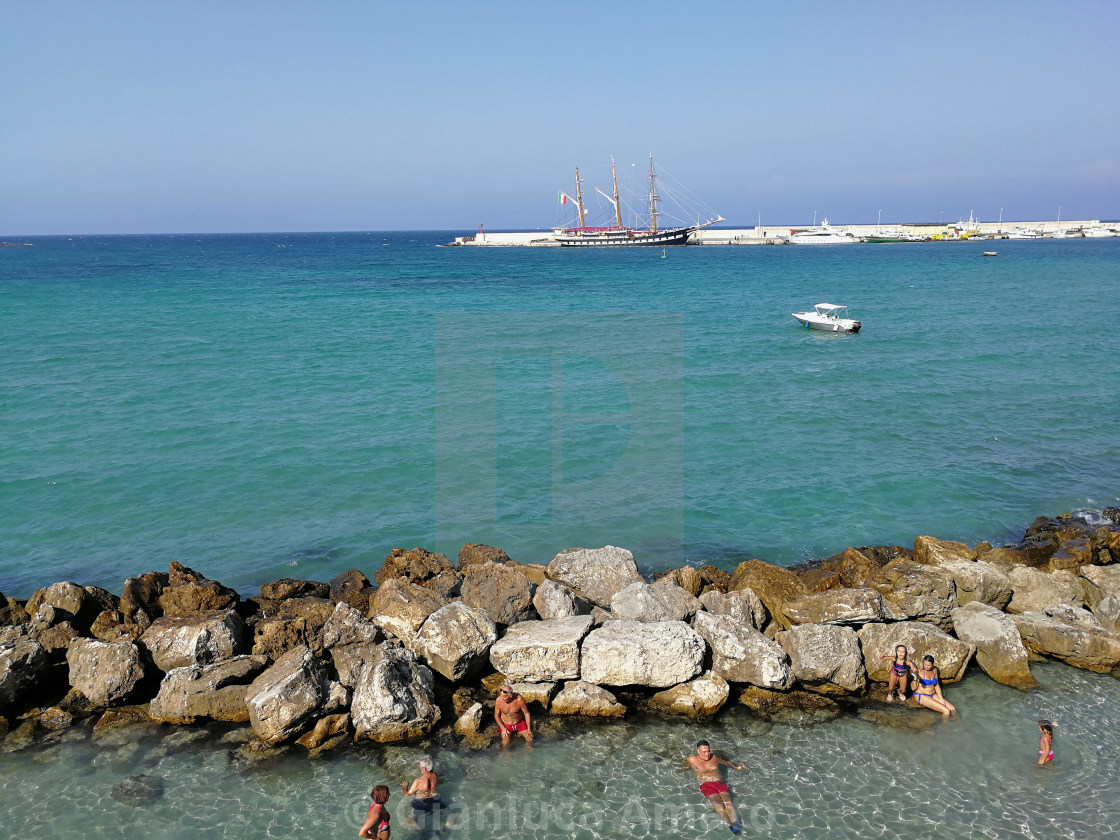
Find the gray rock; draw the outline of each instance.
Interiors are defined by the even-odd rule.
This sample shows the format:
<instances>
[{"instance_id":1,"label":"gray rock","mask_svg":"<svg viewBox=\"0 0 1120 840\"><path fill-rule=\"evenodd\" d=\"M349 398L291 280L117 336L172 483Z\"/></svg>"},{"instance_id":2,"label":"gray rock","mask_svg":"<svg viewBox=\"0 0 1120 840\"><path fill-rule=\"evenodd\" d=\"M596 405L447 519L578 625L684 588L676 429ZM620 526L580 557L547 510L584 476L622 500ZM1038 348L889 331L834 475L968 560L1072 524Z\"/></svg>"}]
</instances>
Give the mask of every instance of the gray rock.
<instances>
[{"instance_id":1,"label":"gray rock","mask_svg":"<svg viewBox=\"0 0 1120 840\"><path fill-rule=\"evenodd\" d=\"M457 734L468 736L478 735L482 725L483 707L481 703L476 702L455 721L454 728Z\"/></svg>"},{"instance_id":2,"label":"gray rock","mask_svg":"<svg viewBox=\"0 0 1120 840\"><path fill-rule=\"evenodd\" d=\"M1012 618L999 610L979 601L973 601L954 611L953 619L956 636L962 641L975 646L977 663L995 681L1021 689L1033 688L1039 685L1029 671L1029 658L1018 629Z\"/></svg>"},{"instance_id":3,"label":"gray rock","mask_svg":"<svg viewBox=\"0 0 1120 840\"><path fill-rule=\"evenodd\" d=\"M435 702L432 672L408 650L383 643L379 648L379 656L364 668L356 684L351 704L351 714L357 740L366 739L384 743L415 737L427 732L440 720L440 711Z\"/></svg>"},{"instance_id":4,"label":"gray rock","mask_svg":"<svg viewBox=\"0 0 1120 840\"><path fill-rule=\"evenodd\" d=\"M247 722L249 718L247 696L250 685L268 666L268 659L263 656L246 656L237 657L215 664L203 666L196 665L173 669L165 675L156 697L149 705L149 716L155 721L174 724L190 724L201 718L233 722Z\"/></svg>"},{"instance_id":5,"label":"gray rock","mask_svg":"<svg viewBox=\"0 0 1120 840\"><path fill-rule=\"evenodd\" d=\"M615 594L629 585L643 580L636 567L632 553L625 549L609 545L599 549L572 548L561 552L548 564L548 575L551 579L564 583L594 604L605 607L609 606Z\"/></svg>"},{"instance_id":6,"label":"gray rock","mask_svg":"<svg viewBox=\"0 0 1120 840\"><path fill-rule=\"evenodd\" d=\"M717 674L709 671L690 681L654 694L647 700L650 709L668 714L680 715L694 719L701 719L710 717L717 713L727 701L730 691L727 681Z\"/></svg>"},{"instance_id":7,"label":"gray rock","mask_svg":"<svg viewBox=\"0 0 1120 840\"><path fill-rule=\"evenodd\" d=\"M951 630L951 612L958 606L955 582L950 574L937 566L924 565L905 560L893 561L878 572L871 585L883 595L888 609L894 613L893 618L918 620L934 624L944 630Z\"/></svg>"},{"instance_id":8,"label":"gray rock","mask_svg":"<svg viewBox=\"0 0 1120 840\"><path fill-rule=\"evenodd\" d=\"M503 637L490 647L490 661L492 666L511 680L534 682L550 682L579 678L581 669L580 658L580 643L591 629L592 619L588 616L574 616L543 621L524 622L511 626Z\"/></svg>"},{"instance_id":9,"label":"gray rock","mask_svg":"<svg viewBox=\"0 0 1120 840\"><path fill-rule=\"evenodd\" d=\"M805 687L823 694L850 693L860 692L865 688L866 676L859 639L853 629L837 625L803 624L777 634L776 640L789 656L794 677Z\"/></svg>"},{"instance_id":10,"label":"gray rock","mask_svg":"<svg viewBox=\"0 0 1120 840\"><path fill-rule=\"evenodd\" d=\"M611 612L615 619L648 622L671 621L685 621L702 608L701 602L695 597L684 591L680 586L669 584L650 585L643 582L636 582L626 587L615 594L611 600Z\"/></svg>"},{"instance_id":11,"label":"gray rock","mask_svg":"<svg viewBox=\"0 0 1120 840\"><path fill-rule=\"evenodd\" d=\"M955 562L943 562L939 567L952 577L955 584L958 603L964 605L973 602L978 602L992 606L999 610L1005 609L1012 596L1012 586L1010 576L999 567L985 561L957 561Z\"/></svg>"},{"instance_id":12,"label":"gray rock","mask_svg":"<svg viewBox=\"0 0 1120 840\"><path fill-rule=\"evenodd\" d=\"M229 609L203 613L167 616L155 620L139 639L139 646L148 651L156 667L165 672L178 667L209 664L249 652L249 633L244 621L234 610Z\"/></svg>"},{"instance_id":13,"label":"gray rock","mask_svg":"<svg viewBox=\"0 0 1120 840\"><path fill-rule=\"evenodd\" d=\"M257 738L268 745L274 746L301 733L304 727L317 717L330 692L330 681L323 665L308 648L291 650L254 680L245 695L249 713L249 721Z\"/></svg>"},{"instance_id":14,"label":"gray rock","mask_svg":"<svg viewBox=\"0 0 1120 840\"><path fill-rule=\"evenodd\" d=\"M364 642L337 646L330 648L328 653L341 683L351 689L355 687L362 672L366 665L378 659L380 655L380 645L370 642Z\"/></svg>"},{"instance_id":15,"label":"gray rock","mask_svg":"<svg viewBox=\"0 0 1120 840\"><path fill-rule=\"evenodd\" d=\"M586 600L578 597L570 587L552 580L545 580L537 588L533 598L533 605L542 620L589 614L590 606Z\"/></svg>"},{"instance_id":16,"label":"gray rock","mask_svg":"<svg viewBox=\"0 0 1120 840\"><path fill-rule=\"evenodd\" d=\"M50 663L46 652L41 644L25 636L13 635L0 644L0 711L13 706L26 695L32 692L46 677L50 668Z\"/></svg>"},{"instance_id":17,"label":"gray rock","mask_svg":"<svg viewBox=\"0 0 1120 840\"><path fill-rule=\"evenodd\" d=\"M890 659L881 659L884 654L892 654L898 644L906 645L912 662L917 666L924 655L933 655L943 683L957 682L962 678L975 649L973 645L950 636L935 626L922 622L899 622L889 624L866 624L858 633L863 651L865 667L870 680L877 682L887 682L889 678Z\"/></svg>"},{"instance_id":18,"label":"gray rock","mask_svg":"<svg viewBox=\"0 0 1120 840\"><path fill-rule=\"evenodd\" d=\"M622 717L626 712L626 707L618 702L614 695L599 686L582 681L568 682L552 701L550 713L554 715L576 715L592 717Z\"/></svg>"},{"instance_id":19,"label":"gray rock","mask_svg":"<svg viewBox=\"0 0 1120 840\"><path fill-rule=\"evenodd\" d=\"M383 637L379 627L373 622L369 620L357 609L344 602L338 602L331 615L324 624L322 630L322 642L324 649L355 644L375 644L381 641Z\"/></svg>"},{"instance_id":20,"label":"gray rock","mask_svg":"<svg viewBox=\"0 0 1120 840\"><path fill-rule=\"evenodd\" d=\"M826 624L858 625L885 620L886 612L882 596L877 590L854 588L840 588L800 596L783 604L783 611L792 624Z\"/></svg>"},{"instance_id":21,"label":"gray rock","mask_svg":"<svg viewBox=\"0 0 1120 840\"><path fill-rule=\"evenodd\" d=\"M144 676L145 672L138 646L127 640L109 643L79 637L72 641L67 653L70 685L79 691L97 708L120 704L130 696Z\"/></svg>"},{"instance_id":22,"label":"gray rock","mask_svg":"<svg viewBox=\"0 0 1120 840\"><path fill-rule=\"evenodd\" d=\"M486 661L491 647L497 640L496 624L485 611L471 607L461 601L455 601L441 608L428 617L410 647L415 652L423 656L430 667L451 681L458 681L473 673Z\"/></svg>"},{"instance_id":23,"label":"gray rock","mask_svg":"<svg viewBox=\"0 0 1120 840\"><path fill-rule=\"evenodd\" d=\"M747 587L740 590L724 593L714 590L710 590L702 594L699 599L705 608L713 614L730 616L759 630L765 629L770 619L769 612L753 590Z\"/></svg>"},{"instance_id":24,"label":"gray rock","mask_svg":"<svg viewBox=\"0 0 1120 840\"><path fill-rule=\"evenodd\" d=\"M581 646L581 677L584 682L617 686L636 685L655 687L667 687L684 682L701 673L707 646L703 638L685 623L676 621L645 623L633 621L608 621L587 635Z\"/></svg>"},{"instance_id":25,"label":"gray rock","mask_svg":"<svg viewBox=\"0 0 1120 840\"><path fill-rule=\"evenodd\" d=\"M1095 612L1100 601L1111 596L1120 598L1120 565L1106 566L1085 565L1080 570L1082 587L1087 605Z\"/></svg>"},{"instance_id":26,"label":"gray rock","mask_svg":"<svg viewBox=\"0 0 1120 840\"><path fill-rule=\"evenodd\" d=\"M1079 576L1068 570L1046 572L1023 566L1011 568L1009 575L1013 589L1013 596L1006 608L1009 613L1025 613L1042 611L1052 607L1061 606L1080 607L1084 605L1084 591L1080 583Z\"/></svg>"},{"instance_id":27,"label":"gray rock","mask_svg":"<svg viewBox=\"0 0 1120 840\"><path fill-rule=\"evenodd\" d=\"M789 658L780 645L765 636L749 624L730 615L717 615L700 611L693 619L693 628L702 635L712 649L712 670L726 680L738 683L746 683L767 688L785 690L792 686L794 680Z\"/></svg>"}]
</instances>

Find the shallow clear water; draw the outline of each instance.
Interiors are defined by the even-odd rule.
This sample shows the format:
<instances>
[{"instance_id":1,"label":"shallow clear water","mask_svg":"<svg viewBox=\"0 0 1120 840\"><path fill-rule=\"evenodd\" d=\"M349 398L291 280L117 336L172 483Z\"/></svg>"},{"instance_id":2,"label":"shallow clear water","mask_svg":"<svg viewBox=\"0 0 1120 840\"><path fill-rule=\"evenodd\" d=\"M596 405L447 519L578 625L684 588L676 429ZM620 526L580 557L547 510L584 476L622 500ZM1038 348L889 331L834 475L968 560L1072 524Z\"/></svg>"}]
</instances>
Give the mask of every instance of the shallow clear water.
<instances>
[{"instance_id":1,"label":"shallow clear water","mask_svg":"<svg viewBox=\"0 0 1120 840\"><path fill-rule=\"evenodd\" d=\"M561 548L610 544L628 546L646 570L688 562L733 564L752 555L784 564L862 544L910 543L919 532L968 541L1012 539L1035 515L1117 503L1120 401L1120 240L1001 242L996 260L979 255L992 243L939 243L841 248L720 247L617 250L434 248L450 233L36 238L32 247L0 249L0 512L0 592L25 598L36 587L65 577L118 591L125 576L181 561L250 594L254 584L284 576L326 579L352 566L372 574L393 546L421 545L454 554L465 541L500 544L518 561L548 561ZM789 314L823 300L849 304L865 326L858 336L831 336L799 329Z\"/></svg>"},{"instance_id":2,"label":"shallow clear water","mask_svg":"<svg viewBox=\"0 0 1120 840\"><path fill-rule=\"evenodd\" d=\"M812 728L762 723L739 707L708 723L656 720L600 724L565 724L563 733L550 736L547 715L537 715L538 745L529 753L519 744L505 753L432 750L451 826L445 837L656 838L727 833L700 795L690 773L675 769L697 739L708 737L717 753L747 762L749 772L729 772L729 783L748 836L840 840L874 837L1104 838L1113 836L1120 817L1120 684L1113 678L1046 663L1033 667L1043 689L1026 694L995 684L978 672L945 690L964 718L921 731L887 728L848 716ZM398 791L429 744L363 748L311 763L297 747L292 756L251 769L229 760L229 745L179 743L186 732L157 727L155 736L139 740L126 729L93 743L86 733L70 733L54 746L5 755L0 760L0 822L8 835L26 840L73 836L96 840L124 835L160 838L236 838L252 836L353 837L363 820L373 784L389 784L394 837L435 835L404 829L409 807ZM138 806L122 805L108 795L122 778L139 773L160 777L165 782L164 797ZM1053 765L1037 768L1037 718L1058 719ZM920 718L932 714L915 708L904 713Z\"/></svg>"}]
</instances>

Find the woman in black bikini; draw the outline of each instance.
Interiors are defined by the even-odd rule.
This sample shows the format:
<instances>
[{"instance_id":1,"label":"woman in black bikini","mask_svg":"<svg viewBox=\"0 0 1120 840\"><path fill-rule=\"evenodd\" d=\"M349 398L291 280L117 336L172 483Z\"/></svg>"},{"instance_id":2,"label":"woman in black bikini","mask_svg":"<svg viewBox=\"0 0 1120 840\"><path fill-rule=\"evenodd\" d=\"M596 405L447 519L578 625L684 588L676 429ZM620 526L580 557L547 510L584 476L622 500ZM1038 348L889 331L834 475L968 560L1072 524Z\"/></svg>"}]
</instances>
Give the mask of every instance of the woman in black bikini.
<instances>
[{"instance_id":1,"label":"woman in black bikini","mask_svg":"<svg viewBox=\"0 0 1120 840\"><path fill-rule=\"evenodd\" d=\"M942 714L945 719L952 714L957 712L956 708L943 697L941 689L939 670L934 664L934 657L928 654L923 657L920 667L915 670L915 678L912 684L915 699L918 705L929 708Z\"/></svg>"},{"instance_id":2,"label":"woman in black bikini","mask_svg":"<svg viewBox=\"0 0 1120 840\"><path fill-rule=\"evenodd\" d=\"M906 646L899 644L895 649L891 666L886 701L891 703L897 687L897 694L900 702L904 700L908 681L907 675L915 669L908 657L908 650ZM893 657L889 653L881 656L881 659L889 659Z\"/></svg>"},{"instance_id":3,"label":"woman in black bikini","mask_svg":"<svg viewBox=\"0 0 1120 840\"><path fill-rule=\"evenodd\" d=\"M389 797L389 788L384 785L378 785L371 791L372 803L367 814L365 822L359 830L358 837L364 840L389 840L390 834L390 814L385 805Z\"/></svg>"}]
</instances>

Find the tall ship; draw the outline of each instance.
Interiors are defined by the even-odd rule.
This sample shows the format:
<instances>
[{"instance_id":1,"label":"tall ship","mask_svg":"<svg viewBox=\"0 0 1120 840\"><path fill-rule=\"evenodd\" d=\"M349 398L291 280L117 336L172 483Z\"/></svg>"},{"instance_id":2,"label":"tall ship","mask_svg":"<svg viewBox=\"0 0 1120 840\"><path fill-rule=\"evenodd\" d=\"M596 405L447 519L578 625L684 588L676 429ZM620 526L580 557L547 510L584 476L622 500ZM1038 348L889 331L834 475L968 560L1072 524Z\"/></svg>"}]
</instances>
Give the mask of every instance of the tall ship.
<instances>
[{"instance_id":1,"label":"tall ship","mask_svg":"<svg viewBox=\"0 0 1120 840\"><path fill-rule=\"evenodd\" d=\"M690 236L700 229L723 221L723 217L719 215L693 225L665 228L659 228L658 220L663 214L659 208L660 200L656 190L656 177L651 153L649 168L649 226L643 229L628 227L623 224L617 177L613 155L611 160L613 188L613 197L597 189L600 194L612 204L615 216L614 226L598 227L587 226L580 174L576 168L576 203L578 211L578 227L558 227L553 229L553 240L565 247L590 247L669 246L686 245ZM561 204L566 204L571 199L561 191L558 197Z\"/></svg>"}]
</instances>

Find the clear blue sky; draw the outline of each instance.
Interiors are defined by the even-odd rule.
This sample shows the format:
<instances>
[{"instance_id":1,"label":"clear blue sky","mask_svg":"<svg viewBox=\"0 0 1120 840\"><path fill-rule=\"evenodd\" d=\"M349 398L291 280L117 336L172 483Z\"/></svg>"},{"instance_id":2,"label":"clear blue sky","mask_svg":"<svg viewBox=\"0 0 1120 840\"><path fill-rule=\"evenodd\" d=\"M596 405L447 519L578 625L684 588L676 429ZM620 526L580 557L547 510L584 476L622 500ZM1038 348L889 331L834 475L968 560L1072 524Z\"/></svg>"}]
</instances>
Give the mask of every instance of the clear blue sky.
<instances>
[{"instance_id":1,"label":"clear blue sky","mask_svg":"<svg viewBox=\"0 0 1120 840\"><path fill-rule=\"evenodd\" d=\"M611 154L623 169L654 154L659 168L734 224L811 222L814 211L842 222L953 220L973 211L983 220L1054 218L1120 218L1120 2L843 3L665 2L72 2L0 0L0 234L420 229L535 228L557 223L556 190L571 191L575 165L604 187Z\"/></svg>"}]
</instances>

